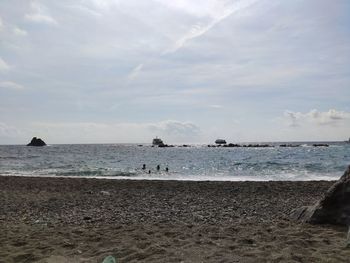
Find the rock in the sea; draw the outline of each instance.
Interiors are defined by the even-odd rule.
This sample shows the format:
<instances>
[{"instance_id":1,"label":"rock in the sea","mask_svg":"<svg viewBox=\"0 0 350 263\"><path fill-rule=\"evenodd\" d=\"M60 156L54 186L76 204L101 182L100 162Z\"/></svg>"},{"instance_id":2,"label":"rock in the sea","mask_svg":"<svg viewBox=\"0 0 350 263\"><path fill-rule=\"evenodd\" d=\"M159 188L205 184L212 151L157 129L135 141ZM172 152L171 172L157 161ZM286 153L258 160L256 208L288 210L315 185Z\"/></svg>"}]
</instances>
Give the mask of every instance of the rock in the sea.
<instances>
[{"instance_id":1,"label":"rock in the sea","mask_svg":"<svg viewBox=\"0 0 350 263\"><path fill-rule=\"evenodd\" d=\"M317 202L314 206L310 206L302 207L293 211L291 215L293 219L314 224L330 224L343 225L350 226L350 165L343 175L335 184L331 186L322 199Z\"/></svg>"},{"instance_id":2,"label":"rock in the sea","mask_svg":"<svg viewBox=\"0 0 350 263\"><path fill-rule=\"evenodd\" d=\"M329 147L329 145L327 144L323 144L319 143L321 144L313 144L314 147Z\"/></svg>"},{"instance_id":3,"label":"rock in the sea","mask_svg":"<svg viewBox=\"0 0 350 263\"><path fill-rule=\"evenodd\" d=\"M26 145L29 146L46 146L46 144L41 138L33 137L30 143Z\"/></svg>"}]
</instances>

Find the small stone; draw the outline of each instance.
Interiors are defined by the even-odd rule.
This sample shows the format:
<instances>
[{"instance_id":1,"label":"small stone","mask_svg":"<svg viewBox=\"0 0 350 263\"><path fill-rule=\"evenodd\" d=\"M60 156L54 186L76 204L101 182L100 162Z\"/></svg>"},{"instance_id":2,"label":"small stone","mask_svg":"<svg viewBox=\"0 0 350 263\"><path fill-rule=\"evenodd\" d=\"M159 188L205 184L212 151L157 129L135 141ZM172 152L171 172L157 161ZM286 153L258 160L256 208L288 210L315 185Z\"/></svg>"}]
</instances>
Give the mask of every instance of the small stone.
<instances>
[{"instance_id":1,"label":"small stone","mask_svg":"<svg viewBox=\"0 0 350 263\"><path fill-rule=\"evenodd\" d=\"M103 261L102 263L116 263L116 259L112 256L107 256Z\"/></svg>"}]
</instances>

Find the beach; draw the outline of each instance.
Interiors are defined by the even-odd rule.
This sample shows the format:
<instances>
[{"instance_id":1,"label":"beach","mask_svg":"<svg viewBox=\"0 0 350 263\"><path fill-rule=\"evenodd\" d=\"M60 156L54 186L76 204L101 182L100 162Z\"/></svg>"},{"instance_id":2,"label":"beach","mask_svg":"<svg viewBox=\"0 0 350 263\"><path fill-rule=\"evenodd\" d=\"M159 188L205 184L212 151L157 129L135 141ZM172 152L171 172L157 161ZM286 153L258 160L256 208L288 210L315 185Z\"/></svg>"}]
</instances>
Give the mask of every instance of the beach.
<instances>
[{"instance_id":1,"label":"beach","mask_svg":"<svg viewBox=\"0 0 350 263\"><path fill-rule=\"evenodd\" d=\"M345 248L347 229L341 226L301 224L290 220L289 216L292 210L301 206L314 204L335 181L286 181L250 182L180 181L119 180L96 179L0 176L0 262L101 262L105 256L112 255L120 262L348 262L350 255L350 248Z\"/></svg>"}]
</instances>

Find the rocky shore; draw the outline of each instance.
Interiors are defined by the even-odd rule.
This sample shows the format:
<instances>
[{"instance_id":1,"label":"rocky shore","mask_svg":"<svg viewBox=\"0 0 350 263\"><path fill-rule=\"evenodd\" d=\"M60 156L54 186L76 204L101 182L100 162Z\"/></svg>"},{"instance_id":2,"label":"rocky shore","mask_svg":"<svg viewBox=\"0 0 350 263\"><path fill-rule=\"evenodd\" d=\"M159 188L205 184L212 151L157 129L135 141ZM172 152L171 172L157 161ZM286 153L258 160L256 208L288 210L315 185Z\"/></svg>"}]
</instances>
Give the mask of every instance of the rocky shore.
<instances>
[{"instance_id":1,"label":"rocky shore","mask_svg":"<svg viewBox=\"0 0 350 263\"><path fill-rule=\"evenodd\" d=\"M66 178L38 178L0 176L0 226L3 233L0 237L0 262L101 262L106 255L113 255L121 262L313 262L347 262L350 257L350 249L345 248L347 228L337 226L300 224L290 219L290 213L293 209L315 203L334 182L324 181L298 182L202 182L113 180Z\"/></svg>"}]
</instances>

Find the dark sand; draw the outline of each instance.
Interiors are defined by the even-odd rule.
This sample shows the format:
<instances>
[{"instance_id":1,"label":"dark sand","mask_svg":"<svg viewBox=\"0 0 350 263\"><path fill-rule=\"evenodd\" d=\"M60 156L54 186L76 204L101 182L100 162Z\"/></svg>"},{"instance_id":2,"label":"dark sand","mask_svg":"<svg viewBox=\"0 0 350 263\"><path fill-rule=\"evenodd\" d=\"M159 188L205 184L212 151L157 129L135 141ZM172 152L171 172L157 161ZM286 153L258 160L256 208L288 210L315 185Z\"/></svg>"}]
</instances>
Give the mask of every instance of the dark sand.
<instances>
[{"instance_id":1,"label":"dark sand","mask_svg":"<svg viewBox=\"0 0 350 263\"><path fill-rule=\"evenodd\" d=\"M318 226L297 223L289 220L289 214L292 209L314 203L327 189L334 182L193 182L171 181L139 181L54 178L0 177L0 262L101 262L106 255L114 255L119 262L350 262L350 248L345 248L347 228L326 225Z\"/></svg>"}]
</instances>

